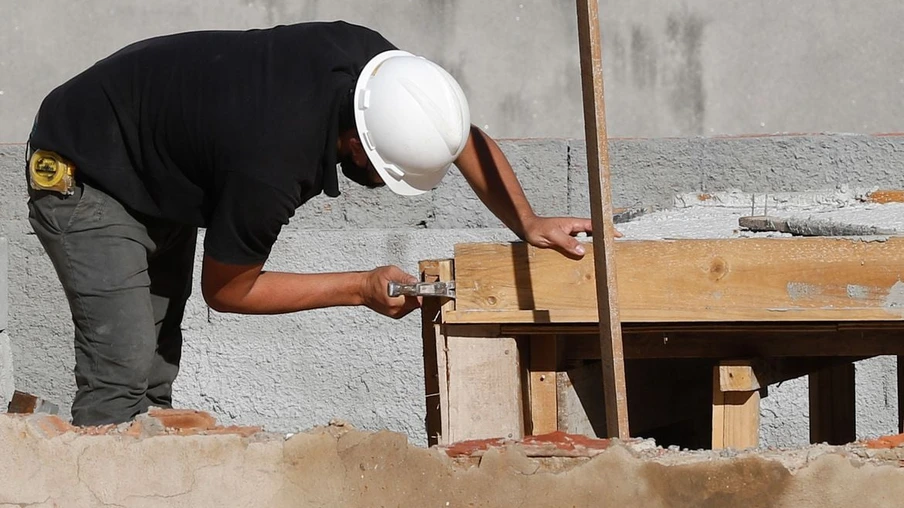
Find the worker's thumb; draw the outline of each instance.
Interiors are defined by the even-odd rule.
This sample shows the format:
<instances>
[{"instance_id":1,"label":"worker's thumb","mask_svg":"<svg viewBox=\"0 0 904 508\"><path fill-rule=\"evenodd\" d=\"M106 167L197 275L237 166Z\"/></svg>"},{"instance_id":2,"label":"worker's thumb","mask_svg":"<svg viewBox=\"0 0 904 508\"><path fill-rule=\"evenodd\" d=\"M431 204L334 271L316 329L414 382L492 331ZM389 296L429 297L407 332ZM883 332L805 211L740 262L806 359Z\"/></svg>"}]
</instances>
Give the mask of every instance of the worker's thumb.
<instances>
[{"instance_id":1,"label":"worker's thumb","mask_svg":"<svg viewBox=\"0 0 904 508\"><path fill-rule=\"evenodd\" d=\"M579 257L583 257L586 252L584 245L580 242L572 237L570 242L571 244L570 251L575 255Z\"/></svg>"}]
</instances>

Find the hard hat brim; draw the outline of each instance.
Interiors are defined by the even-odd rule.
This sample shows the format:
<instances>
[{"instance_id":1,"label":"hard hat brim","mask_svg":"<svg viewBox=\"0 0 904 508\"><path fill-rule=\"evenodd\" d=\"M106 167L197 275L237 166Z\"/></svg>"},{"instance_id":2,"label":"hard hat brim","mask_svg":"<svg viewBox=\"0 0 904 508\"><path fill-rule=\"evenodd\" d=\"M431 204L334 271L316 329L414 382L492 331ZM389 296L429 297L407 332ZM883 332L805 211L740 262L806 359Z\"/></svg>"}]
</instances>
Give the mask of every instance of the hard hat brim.
<instances>
[{"instance_id":1,"label":"hard hat brim","mask_svg":"<svg viewBox=\"0 0 904 508\"><path fill-rule=\"evenodd\" d=\"M430 191L436 188L448 172L452 165L447 166L444 170L435 172L424 176L408 174L400 178L394 176L381 166L375 164L374 168L390 190L397 194L405 196L416 196Z\"/></svg>"}]
</instances>

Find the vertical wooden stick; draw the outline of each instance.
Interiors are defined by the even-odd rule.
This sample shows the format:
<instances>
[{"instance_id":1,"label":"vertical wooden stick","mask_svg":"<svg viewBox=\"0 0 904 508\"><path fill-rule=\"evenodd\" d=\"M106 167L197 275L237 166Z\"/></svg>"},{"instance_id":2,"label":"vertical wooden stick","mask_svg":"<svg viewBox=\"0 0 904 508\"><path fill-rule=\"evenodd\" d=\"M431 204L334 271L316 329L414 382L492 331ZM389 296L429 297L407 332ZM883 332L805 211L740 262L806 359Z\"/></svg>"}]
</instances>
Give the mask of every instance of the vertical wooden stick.
<instances>
[{"instance_id":1,"label":"vertical wooden stick","mask_svg":"<svg viewBox=\"0 0 904 508\"><path fill-rule=\"evenodd\" d=\"M614 252L614 226L612 218L611 189L605 114L598 0L577 0L578 28L583 95L584 118L593 231L593 246L600 325L600 339L608 437L628 438L629 430L622 338L617 301L617 287Z\"/></svg>"},{"instance_id":2,"label":"vertical wooden stick","mask_svg":"<svg viewBox=\"0 0 904 508\"><path fill-rule=\"evenodd\" d=\"M558 430L558 411L557 382L556 378L558 363L557 352L558 346L556 336L537 335L530 337L530 359L529 363L530 377L529 381L531 422L530 433L534 435L549 434Z\"/></svg>"},{"instance_id":3,"label":"vertical wooden stick","mask_svg":"<svg viewBox=\"0 0 904 508\"><path fill-rule=\"evenodd\" d=\"M440 300L435 298L426 298L421 311L422 317L422 331L426 404L425 423L429 446L449 444L450 433L448 385L447 375L448 369L445 347L445 338L442 334L439 315L444 306ZM453 260L431 260L422 262L418 265L422 281L429 282L453 280Z\"/></svg>"},{"instance_id":4,"label":"vertical wooden stick","mask_svg":"<svg viewBox=\"0 0 904 508\"><path fill-rule=\"evenodd\" d=\"M743 362L722 362L714 367L713 384L712 433L712 449L730 448L744 449L758 446L760 414L760 385L751 365Z\"/></svg>"}]
</instances>

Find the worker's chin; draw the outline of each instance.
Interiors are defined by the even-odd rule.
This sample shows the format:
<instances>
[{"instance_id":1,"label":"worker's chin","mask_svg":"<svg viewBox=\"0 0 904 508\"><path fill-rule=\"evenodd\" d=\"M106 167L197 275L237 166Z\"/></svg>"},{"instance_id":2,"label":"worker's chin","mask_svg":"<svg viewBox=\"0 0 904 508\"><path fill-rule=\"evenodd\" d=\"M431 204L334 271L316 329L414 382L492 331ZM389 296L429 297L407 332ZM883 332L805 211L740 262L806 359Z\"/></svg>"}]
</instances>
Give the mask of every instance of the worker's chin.
<instances>
[{"instance_id":1,"label":"worker's chin","mask_svg":"<svg viewBox=\"0 0 904 508\"><path fill-rule=\"evenodd\" d=\"M372 189L382 187L386 184L378 177L375 179L370 173L367 168L362 168L349 161L340 162L340 164L343 174L352 181L358 184Z\"/></svg>"}]
</instances>

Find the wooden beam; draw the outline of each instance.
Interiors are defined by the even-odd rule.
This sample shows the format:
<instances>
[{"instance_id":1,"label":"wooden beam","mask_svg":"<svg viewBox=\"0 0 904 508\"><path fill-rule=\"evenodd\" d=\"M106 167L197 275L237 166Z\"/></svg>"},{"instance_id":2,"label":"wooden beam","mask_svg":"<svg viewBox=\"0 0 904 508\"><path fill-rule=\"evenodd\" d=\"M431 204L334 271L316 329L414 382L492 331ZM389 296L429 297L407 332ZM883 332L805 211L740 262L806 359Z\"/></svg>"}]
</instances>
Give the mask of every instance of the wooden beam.
<instances>
[{"instance_id":1,"label":"wooden beam","mask_svg":"<svg viewBox=\"0 0 904 508\"><path fill-rule=\"evenodd\" d=\"M904 261L904 238L890 238L881 243L832 238L754 238L738 239L655 241L619 241L614 245L617 268L619 313L621 323L849 321L877 321L904 320L904 283L899 279ZM457 308L446 317L447 322L538 323L600 323L596 292L595 253L576 261L550 249L537 249L521 242L506 244L459 244L455 249Z\"/></svg>"},{"instance_id":2,"label":"wooden beam","mask_svg":"<svg viewBox=\"0 0 904 508\"><path fill-rule=\"evenodd\" d=\"M597 308L599 317L604 391L607 411L607 425L609 437L629 438L629 428L624 366L614 251L614 226L612 217L611 188L606 126L599 13L597 0L577 0L578 33L582 79L585 136L586 140L593 241L594 262L596 281Z\"/></svg>"},{"instance_id":3,"label":"wooden beam","mask_svg":"<svg viewBox=\"0 0 904 508\"><path fill-rule=\"evenodd\" d=\"M683 358L794 357L866 357L884 355L904 355L904 329L881 331L750 331L740 330L736 332L724 331L696 332L692 331L635 333L627 331L624 336L625 359ZM600 359L599 347L595 335L560 335L560 340L564 342L562 353L564 360Z\"/></svg>"},{"instance_id":4,"label":"wooden beam","mask_svg":"<svg viewBox=\"0 0 904 508\"><path fill-rule=\"evenodd\" d=\"M750 365L732 364L716 365L713 369L713 389L712 449L719 449L727 448L744 449L758 446L759 428L759 411L760 395L758 390L746 391L725 391L721 390L722 372L733 373L740 377L749 374Z\"/></svg>"},{"instance_id":5,"label":"wooden beam","mask_svg":"<svg viewBox=\"0 0 904 508\"><path fill-rule=\"evenodd\" d=\"M834 445L843 445L856 440L855 368L853 362L827 367L809 375L810 429L810 443L826 443Z\"/></svg>"},{"instance_id":6,"label":"wooden beam","mask_svg":"<svg viewBox=\"0 0 904 508\"><path fill-rule=\"evenodd\" d=\"M443 304L439 299L424 299L421 310L422 324L422 338L424 362L424 374L426 406L425 423L429 446L440 444L448 444L449 430L448 405L448 367L445 354L447 349L445 338L441 331L441 308ZM452 260L429 260L419 263L420 280L426 282L433 282L441 280L453 280Z\"/></svg>"},{"instance_id":7,"label":"wooden beam","mask_svg":"<svg viewBox=\"0 0 904 508\"><path fill-rule=\"evenodd\" d=\"M623 334L641 335L650 334L683 334L692 333L722 336L726 334L741 337L741 333L764 334L790 333L795 335L800 333L871 332L893 332L901 335L904 331L904 320L894 321L832 322L828 321L808 322L795 321L791 322L709 322L687 323L623 323ZM504 323L500 324L476 323L453 323L445 326L450 329L454 328L459 334L471 329L496 330L497 334L512 335L548 334L567 335L598 335L598 323Z\"/></svg>"},{"instance_id":8,"label":"wooden beam","mask_svg":"<svg viewBox=\"0 0 904 508\"><path fill-rule=\"evenodd\" d=\"M557 384L556 377L558 360L557 345L557 340L555 336L530 336L530 377L529 381L530 393L530 407L531 423L530 434L535 435L552 433L558 430L557 419Z\"/></svg>"}]
</instances>

